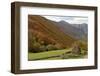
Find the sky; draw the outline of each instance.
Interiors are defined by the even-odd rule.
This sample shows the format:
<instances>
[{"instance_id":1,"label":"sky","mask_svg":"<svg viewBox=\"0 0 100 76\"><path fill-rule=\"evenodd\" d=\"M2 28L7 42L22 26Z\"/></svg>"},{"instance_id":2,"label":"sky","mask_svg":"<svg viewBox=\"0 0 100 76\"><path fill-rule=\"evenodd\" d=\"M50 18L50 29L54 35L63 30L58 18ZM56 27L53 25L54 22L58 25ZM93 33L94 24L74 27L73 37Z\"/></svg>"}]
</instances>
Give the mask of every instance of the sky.
<instances>
[{"instance_id":1,"label":"sky","mask_svg":"<svg viewBox=\"0 0 100 76\"><path fill-rule=\"evenodd\" d=\"M52 20L58 22L63 20L71 24L78 24L87 23L88 25L88 17L80 17L76 16L78 17L72 16L42 16L50 20Z\"/></svg>"}]
</instances>

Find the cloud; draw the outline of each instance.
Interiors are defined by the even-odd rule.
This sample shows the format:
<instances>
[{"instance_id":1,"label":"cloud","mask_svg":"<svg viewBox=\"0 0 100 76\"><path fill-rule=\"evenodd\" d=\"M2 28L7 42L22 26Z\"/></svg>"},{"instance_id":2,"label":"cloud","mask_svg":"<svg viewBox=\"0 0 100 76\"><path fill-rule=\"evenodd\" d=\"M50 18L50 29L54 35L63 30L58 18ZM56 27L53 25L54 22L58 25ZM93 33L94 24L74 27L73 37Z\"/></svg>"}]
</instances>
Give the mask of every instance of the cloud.
<instances>
[{"instance_id":1,"label":"cloud","mask_svg":"<svg viewBox=\"0 0 100 76\"><path fill-rule=\"evenodd\" d=\"M58 22L63 20L72 24L77 24L88 23L88 17L81 17L69 16L42 16L50 20L52 20Z\"/></svg>"}]
</instances>

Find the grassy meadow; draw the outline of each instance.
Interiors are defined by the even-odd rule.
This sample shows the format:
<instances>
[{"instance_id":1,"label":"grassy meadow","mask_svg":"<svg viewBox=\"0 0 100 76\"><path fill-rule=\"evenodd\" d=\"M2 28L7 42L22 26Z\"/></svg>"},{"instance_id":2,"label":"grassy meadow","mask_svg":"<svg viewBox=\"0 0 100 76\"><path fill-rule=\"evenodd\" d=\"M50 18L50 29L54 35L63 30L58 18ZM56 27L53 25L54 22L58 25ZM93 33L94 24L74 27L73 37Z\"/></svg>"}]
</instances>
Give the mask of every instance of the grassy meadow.
<instances>
[{"instance_id":1,"label":"grassy meadow","mask_svg":"<svg viewBox=\"0 0 100 76\"><path fill-rule=\"evenodd\" d=\"M52 60L65 59L69 59L82 58L87 58L87 56L84 52L84 50L82 50L80 55L75 55L71 53L71 49L64 49L62 50L54 50L45 52L35 53L31 53L33 52L28 53L28 59L29 61L38 60ZM66 53L66 54L65 55L65 53Z\"/></svg>"}]
</instances>

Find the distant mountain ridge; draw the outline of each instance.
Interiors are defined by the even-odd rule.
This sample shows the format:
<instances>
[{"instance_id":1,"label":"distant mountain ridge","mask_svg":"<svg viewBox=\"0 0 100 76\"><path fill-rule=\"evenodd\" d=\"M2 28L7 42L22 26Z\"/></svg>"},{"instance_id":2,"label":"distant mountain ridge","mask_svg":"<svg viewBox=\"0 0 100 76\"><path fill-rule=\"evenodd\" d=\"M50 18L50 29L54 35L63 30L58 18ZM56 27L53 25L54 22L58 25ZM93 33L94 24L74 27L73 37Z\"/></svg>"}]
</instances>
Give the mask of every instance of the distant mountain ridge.
<instances>
[{"instance_id":1,"label":"distant mountain ridge","mask_svg":"<svg viewBox=\"0 0 100 76\"><path fill-rule=\"evenodd\" d=\"M80 24L71 24L63 20L62 21L56 22L57 21L52 21L58 28L59 26L59 29L68 35L74 38L78 39L87 38L88 31L87 27L88 29L88 25L86 23ZM50 21L51 21L51 20L50 19Z\"/></svg>"},{"instance_id":2,"label":"distant mountain ridge","mask_svg":"<svg viewBox=\"0 0 100 76\"><path fill-rule=\"evenodd\" d=\"M67 22L63 21L60 21L58 24L58 25L60 28L62 30L67 34L71 36L72 37L76 38L77 39L81 39L86 36L88 32L87 29L87 24L71 24Z\"/></svg>"}]
</instances>

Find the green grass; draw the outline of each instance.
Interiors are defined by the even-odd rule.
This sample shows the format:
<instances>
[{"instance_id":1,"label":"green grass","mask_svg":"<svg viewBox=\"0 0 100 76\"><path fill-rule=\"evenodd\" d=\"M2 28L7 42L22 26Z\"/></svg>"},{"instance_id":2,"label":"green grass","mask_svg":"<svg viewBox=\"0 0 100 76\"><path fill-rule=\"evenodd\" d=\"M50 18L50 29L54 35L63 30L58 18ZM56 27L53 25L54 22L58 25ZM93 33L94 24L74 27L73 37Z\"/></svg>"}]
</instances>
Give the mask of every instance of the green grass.
<instances>
[{"instance_id":1,"label":"green grass","mask_svg":"<svg viewBox=\"0 0 100 76\"><path fill-rule=\"evenodd\" d=\"M62 50L57 50L44 52L38 53L28 53L28 60L37 60L35 59L39 60L37 59L41 58L39 59L44 58L55 56L61 55L66 52L69 52L71 50L69 49L64 49ZM54 57L56 58L47 58L50 59L59 59L59 57Z\"/></svg>"},{"instance_id":2,"label":"green grass","mask_svg":"<svg viewBox=\"0 0 100 76\"><path fill-rule=\"evenodd\" d=\"M36 60L52 60L65 59L73 59L86 58L87 56L87 54L82 53L86 50L81 50L81 54L77 55L71 53L67 53L67 52L71 52L71 49L64 49L62 50L57 50L44 52L38 53L30 53L29 51L28 55L28 59L29 61Z\"/></svg>"},{"instance_id":3,"label":"green grass","mask_svg":"<svg viewBox=\"0 0 100 76\"><path fill-rule=\"evenodd\" d=\"M43 59L46 60L59 60L63 58L60 57L52 57L54 58Z\"/></svg>"}]
</instances>

